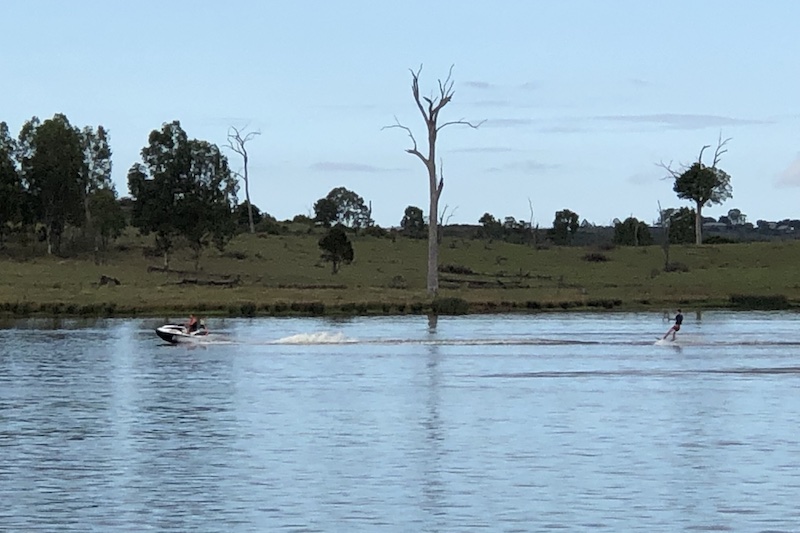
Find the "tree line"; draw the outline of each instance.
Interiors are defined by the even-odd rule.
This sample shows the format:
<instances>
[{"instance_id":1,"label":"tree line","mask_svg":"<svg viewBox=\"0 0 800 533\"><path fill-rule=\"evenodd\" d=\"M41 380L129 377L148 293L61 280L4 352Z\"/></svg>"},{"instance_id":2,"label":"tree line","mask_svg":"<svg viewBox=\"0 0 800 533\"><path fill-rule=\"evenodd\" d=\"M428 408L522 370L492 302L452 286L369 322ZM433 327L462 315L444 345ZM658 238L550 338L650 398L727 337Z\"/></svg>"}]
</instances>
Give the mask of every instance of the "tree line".
<instances>
[{"instance_id":1,"label":"tree line","mask_svg":"<svg viewBox=\"0 0 800 533\"><path fill-rule=\"evenodd\" d=\"M250 203L247 144L260 132L247 133L232 127L226 147L243 157L244 174L232 172L227 158L214 143L190 138L177 120L150 132L147 145L141 149L141 161L132 165L127 174L128 196L120 199L111 180L110 134L103 126L78 128L60 113L42 122L36 116L25 123L16 139L11 137L6 123L0 123L0 247L9 232L34 232L40 240L47 242L47 253L59 253L65 231L72 228L87 247L105 249L109 240L119 236L128 223L146 235L152 235L166 267L178 242L186 243L192 251L197 265L204 249L213 244L221 250L245 221L251 232L262 222L272 226L277 222ZM386 128L404 129L412 142L406 152L417 157L425 166L430 188L429 217L417 206L408 206L400 222L401 232L413 238L428 238L428 291L435 294L438 284L438 247L442 236L438 204L445 180L435 152L438 135L446 126L461 125L477 128L481 123L439 120L441 112L453 97L452 67L445 80L439 80L438 89L431 97L421 96L419 84L420 69L412 72L412 96L426 126L428 147L423 153L411 129L398 122ZM673 189L679 198L694 202L694 209L660 210L659 219L664 224L669 242L683 242L687 231L693 231L696 244L702 244L702 208L731 198L730 176L718 167L728 141L720 138L710 167L703 162L704 145L696 162L677 168L661 163L674 181ZM379 234L386 233L375 225L371 209L358 194L338 186L314 204L314 218L298 215L296 219L329 228L330 239L319 241L325 258L334 253L324 247L347 240L342 228ZM555 212L553 227L541 235L538 226L506 216L502 222L486 212L481 218L482 236L538 245L542 238L559 245L571 243L581 226L577 213L566 209ZM620 244L646 244L652 241L647 225L632 217L616 224L614 240ZM339 263L352 260L352 251L342 244L342 252L331 259L336 272ZM238 205L239 177L244 180L246 201Z\"/></svg>"}]
</instances>

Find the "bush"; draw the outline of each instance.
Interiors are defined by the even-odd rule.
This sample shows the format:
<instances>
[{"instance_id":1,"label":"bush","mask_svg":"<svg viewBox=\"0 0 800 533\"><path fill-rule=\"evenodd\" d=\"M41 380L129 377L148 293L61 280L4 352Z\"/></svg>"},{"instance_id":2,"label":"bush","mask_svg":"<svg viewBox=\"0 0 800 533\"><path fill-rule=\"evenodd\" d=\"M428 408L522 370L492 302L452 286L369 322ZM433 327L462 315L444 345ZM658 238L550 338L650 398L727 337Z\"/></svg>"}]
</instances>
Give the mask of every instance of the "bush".
<instances>
[{"instance_id":1,"label":"bush","mask_svg":"<svg viewBox=\"0 0 800 533\"><path fill-rule=\"evenodd\" d=\"M395 289L407 289L408 284L404 276L400 275L395 275L389 283L389 287Z\"/></svg>"},{"instance_id":2,"label":"bush","mask_svg":"<svg viewBox=\"0 0 800 533\"><path fill-rule=\"evenodd\" d=\"M373 226L369 226L363 230L364 235L374 237L383 238L388 236L389 232L385 229L379 226L375 225Z\"/></svg>"},{"instance_id":3,"label":"bush","mask_svg":"<svg viewBox=\"0 0 800 533\"><path fill-rule=\"evenodd\" d=\"M785 295L761 295L731 294L730 301L733 306L745 309L766 310L782 310L790 308L790 303Z\"/></svg>"},{"instance_id":4,"label":"bush","mask_svg":"<svg viewBox=\"0 0 800 533\"><path fill-rule=\"evenodd\" d=\"M734 240L727 237L722 236L718 235L713 235L703 239L703 243L706 244L718 245L719 244L733 244L738 242Z\"/></svg>"},{"instance_id":5,"label":"bush","mask_svg":"<svg viewBox=\"0 0 800 533\"><path fill-rule=\"evenodd\" d=\"M461 265L443 264L438 267L438 271L442 273L446 273L466 275L472 275L475 273L471 268Z\"/></svg>"},{"instance_id":6,"label":"bush","mask_svg":"<svg viewBox=\"0 0 800 533\"><path fill-rule=\"evenodd\" d=\"M689 270L688 266L682 263L678 262L671 262L664 266L664 272L688 272Z\"/></svg>"},{"instance_id":7,"label":"bush","mask_svg":"<svg viewBox=\"0 0 800 533\"><path fill-rule=\"evenodd\" d=\"M226 258L230 258L238 260L245 260L247 257L247 253L240 251L226 251L221 254L221 257Z\"/></svg>"},{"instance_id":8,"label":"bush","mask_svg":"<svg viewBox=\"0 0 800 533\"><path fill-rule=\"evenodd\" d=\"M244 317L252 318L252 317L256 316L257 306L253 302L247 302L240 305L240 315Z\"/></svg>"},{"instance_id":9,"label":"bush","mask_svg":"<svg viewBox=\"0 0 800 533\"><path fill-rule=\"evenodd\" d=\"M590 262L605 262L609 260L605 254L597 252L591 252L593 253L588 253L584 256L584 260Z\"/></svg>"},{"instance_id":10,"label":"bush","mask_svg":"<svg viewBox=\"0 0 800 533\"><path fill-rule=\"evenodd\" d=\"M441 315L460 315L467 314L470 308L469 303L465 300L455 297L447 297L445 298L438 298L434 299L431 305L431 310L434 314Z\"/></svg>"}]
</instances>

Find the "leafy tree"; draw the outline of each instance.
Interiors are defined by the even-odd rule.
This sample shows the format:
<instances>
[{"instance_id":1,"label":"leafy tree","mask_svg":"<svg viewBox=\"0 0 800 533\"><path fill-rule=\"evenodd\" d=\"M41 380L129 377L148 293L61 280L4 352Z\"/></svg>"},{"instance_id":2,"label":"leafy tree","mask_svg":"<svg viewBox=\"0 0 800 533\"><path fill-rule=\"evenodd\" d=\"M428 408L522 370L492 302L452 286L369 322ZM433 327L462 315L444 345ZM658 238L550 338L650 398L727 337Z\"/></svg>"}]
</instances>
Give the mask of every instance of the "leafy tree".
<instances>
[{"instance_id":1,"label":"leafy tree","mask_svg":"<svg viewBox=\"0 0 800 533\"><path fill-rule=\"evenodd\" d=\"M86 170L81 132L70 124L66 116L57 113L53 118L40 123L35 117L23 125L18 145L22 175L27 185L36 219L45 225L48 254L59 251L61 236L66 224L82 225L85 213L84 204L84 181Z\"/></svg>"},{"instance_id":2,"label":"leafy tree","mask_svg":"<svg viewBox=\"0 0 800 533\"><path fill-rule=\"evenodd\" d=\"M16 145L14 140L9 134L6 122L0 122L0 247L3 246L5 234L11 224L20 220L22 213L23 191L19 172L15 161Z\"/></svg>"},{"instance_id":3,"label":"leafy tree","mask_svg":"<svg viewBox=\"0 0 800 533\"><path fill-rule=\"evenodd\" d=\"M737 226L746 224L746 215L736 208L735 208L728 211L728 218L730 221L730 225Z\"/></svg>"},{"instance_id":4,"label":"leafy tree","mask_svg":"<svg viewBox=\"0 0 800 533\"><path fill-rule=\"evenodd\" d=\"M314 222L322 225L327 228L331 226L338 218L338 208L336 204L332 199L326 197L318 200L314 205L314 211L315 213Z\"/></svg>"},{"instance_id":5,"label":"leafy tree","mask_svg":"<svg viewBox=\"0 0 800 533\"><path fill-rule=\"evenodd\" d=\"M369 207L365 205L363 198L354 192L342 187L332 189L326 197L336 205L337 215L336 221L347 227L356 229L365 228L373 224L371 217L371 211Z\"/></svg>"},{"instance_id":6,"label":"leafy tree","mask_svg":"<svg viewBox=\"0 0 800 533\"><path fill-rule=\"evenodd\" d=\"M352 245L346 234L344 227L339 224L329 229L327 233L317 242L322 251L321 257L324 261L332 263L332 273L336 275L342 263L348 264L352 262L354 258L354 253Z\"/></svg>"},{"instance_id":7,"label":"leafy tree","mask_svg":"<svg viewBox=\"0 0 800 533\"><path fill-rule=\"evenodd\" d=\"M252 223L254 225L258 224L263 220L263 215L260 209L256 205L252 205L246 200L236 207L234 214L237 224L240 228L247 227Z\"/></svg>"},{"instance_id":8,"label":"leafy tree","mask_svg":"<svg viewBox=\"0 0 800 533\"><path fill-rule=\"evenodd\" d=\"M690 244L694 241L696 218L694 210L682 206L679 210L672 212L669 216L669 242L673 244Z\"/></svg>"},{"instance_id":9,"label":"leafy tree","mask_svg":"<svg viewBox=\"0 0 800 533\"><path fill-rule=\"evenodd\" d=\"M109 241L117 238L121 235L127 224L122 208L116 197L116 193L113 188L107 187L94 190L89 197L88 206L93 226L100 239L100 245L104 251L107 249Z\"/></svg>"},{"instance_id":10,"label":"leafy tree","mask_svg":"<svg viewBox=\"0 0 800 533\"><path fill-rule=\"evenodd\" d=\"M489 238L501 238L503 235L503 231L502 224L494 216L487 212L483 214L478 221L482 226L484 235Z\"/></svg>"},{"instance_id":11,"label":"leafy tree","mask_svg":"<svg viewBox=\"0 0 800 533\"><path fill-rule=\"evenodd\" d=\"M424 220L423 211L419 208L415 206L408 206L405 210L403 217L400 224L403 233L409 237L416 239L424 238L427 229L427 225Z\"/></svg>"},{"instance_id":12,"label":"leafy tree","mask_svg":"<svg viewBox=\"0 0 800 533\"><path fill-rule=\"evenodd\" d=\"M570 243L572 238L579 228L579 218L577 214L567 209L555 212L553 227L549 232L551 238L555 244L566 245Z\"/></svg>"},{"instance_id":13,"label":"leafy tree","mask_svg":"<svg viewBox=\"0 0 800 533\"><path fill-rule=\"evenodd\" d=\"M628 217L625 221L615 223L614 228L614 236L613 241L615 244L631 246L648 246L654 242L647 224L633 217Z\"/></svg>"},{"instance_id":14,"label":"leafy tree","mask_svg":"<svg viewBox=\"0 0 800 533\"><path fill-rule=\"evenodd\" d=\"M236 231L233 210L236 205L237 184L228 166L227 159L216 145L201 140L189 139L177 120L151 132L148 145L142 149L143 164L135 164L128 173L129 190L134 201L133 224L145 233L155 232L157 244L165 254L165 266L169 265L169 253L173 247L175 237L185 237L194 253L195 268L199 268L199 259L203 249L213 242L220 250Z\"/></svg>"},{"instance_id":15,"label":"leafy tree","mask_svg":"<svg viewBox=\"0 0 800 533\"><path fill-rule=\"evenodd\" d=\"M111 150L109 142L111 137L101 124L96 130L88 126L83 129L82 134L83 148L85 165L83 186L84 204L87 226L91 224L91 213L89 207L89 198L96 191L103 189L113 189L111 178L112 172Z\"/></svg>"},{"instance_id":16,"label":"leafy tree","mask_svg":"<svg viewBox=\"0 0 800 533\"><path fill-rule=\"evenodd\" d=\"M701 150L697 161L686 168L676 171L672 170L669 166L662 165L671 175L674 179L673 191L677 193L678 198L689 200L695 202L695 244L702 245L702 208L707 205L720 204L732 197L732 188L730 184L730 176L718 167L721 156L727 151L724 147L730 139L721 140L721 136L714 154L712 166L707 166L702 162L703 153L709 146L704 146Z\"/></svg>"}]
</instances>

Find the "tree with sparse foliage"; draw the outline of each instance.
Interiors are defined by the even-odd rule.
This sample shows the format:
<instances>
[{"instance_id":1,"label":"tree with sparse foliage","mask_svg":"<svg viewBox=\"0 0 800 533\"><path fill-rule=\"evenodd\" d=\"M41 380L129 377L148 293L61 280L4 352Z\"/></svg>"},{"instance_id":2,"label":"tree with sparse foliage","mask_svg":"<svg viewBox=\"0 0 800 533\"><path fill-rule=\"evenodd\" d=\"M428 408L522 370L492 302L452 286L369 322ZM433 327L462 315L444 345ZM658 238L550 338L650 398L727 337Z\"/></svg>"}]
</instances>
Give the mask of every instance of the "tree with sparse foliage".
<instances>
[{"instance_id":1,"label":"tree with sparse foliage","mask_svg":"<svg viewBox=\"0 0 800 533\"><path fill-rule=\"evenodd\" d=\"M400 224L403 234L411 238L418 239L424 238L427 228L427 224L425 223L423 211L419 208L415 206L408 206L405 210L403 217Z\"/></svg>"},{"instance_id":2,"label":"tree with sparse foliage","mask_svg":"<svg viewBox=\"0 0 800 533\"><path fill-rule=\"evenodd\" d=\"M615 223L614 228L614 236L613 241L615 244L627 246L649 246L653 241L649 228L646 223L640 221L634 217L628 217L625 221Z\"/></svg>"},{"instance_id":3,"label":"tree with sparse foliage","mask_svg":"<svg viewBox=\"0 0 800 533\"><path fill-rule=\"evenodd\" d=\"M429 208L427 278L427 290L429 295L435 295L438 290L438 254L439 250L438 211L439 200L444 186L443 174L437 171L436 154L438 133L444 128L453 125L465 125L475 129L481 124L475 124L462 120L451 121L440 123L439 116L442 109L453 99L452 65L445 81L439 80L438 89L431 97L421 96L419 86L419 77L422 66L416 72L411 70L412 80L412 94L417 108L422 116L425 123L427 135L427 155L419 151L416 139L410 129L399 122L385 128L399 128L407 131L413 146L405 151L419 158L426 168L428 176L429 194Z\"/></svg>"},{"instance_id":4,"label":"tree with sparse foliage","mask_svg":"<svg viewBox=\"0 0 800 533\"><path fill-rule=\"evenodd\" d=\"M568 209L555 212L553 226L549 231L549 236L555 244L562 245L569 245L574 235L579 229L579 218L577 214Z\"/></svg>"},{"instance_id":5,"label":"tree with sparse foliage","mask_svg":"<svg viewBox=\"0 0 800 533\"><path fill-rule=\"evenodd\" d=\"M691 244L695 238L695 233L696 215L693 209L683 207L669 214L669 225L668 232L670 244Z\"/></svg>"},{"instance_id":6,"label":"tree with sparse foliage","mask_svg":"<svg viewBox=\"0 0 800 533\"><path fill-rule=\"evenodd\" d=\"M113 188L100 188L93 192L89 198L89 202L88 207L94 229L97 233L100 242L100 246L103 250L107 249L109 241L118 238L122 233L126 226L126 220Z\"/></svg>"},{"instance_id":7,"label":"tree with sparse foliage","mask_svg":"<svg viewBox=\"0 0 800 533\"><path fill-rule=\"evenodd\" d=\"M727 152L726 145L730 138L724 140L720 137L714 155L712 165L708 166L703 163L703 152L711 146L705 145L701 150L697 161L687 167L677 170L673 170L670 165L661 164L669 173L674 180L673 190L677 193L678 198L689 200L695 203L695 244L702 245L702 208L707 205L720 204L732 197L731 176L718 167L722 155Z\"/></svg>"},{"instance_id":8,"label":"tree with sparse foliage","mask_svg":"<svg viewBox=\"0 0 800 533\"><path fill-rule=\"evenodd\" d=\"M259 221L256 221L252 207L249 190L249 156L246 145L250 141L256 136L262 134L258 131L246 132L235 127L231 126L228 133L228 144L225 146L241 156L243 160L243 171L240 175L244 181L245 187L245 204L247 208L248 222L250 233L255 233L255 224Z\"/></svg>"},{"instance_id":9,"label":"tree with sparse foliage","mask_svg":"<svg viewBox=\"0 0 800 533\"><path fill-rule=\"evenodd\" d=\"M348 264L352 262L354 258L354 251L351 243L342 225L339 224L329 229L327 233L319 240L318 244L322 252L321 259L332 264L332 273L337 274L342 263Z\"/></svg>"}]
</instances>

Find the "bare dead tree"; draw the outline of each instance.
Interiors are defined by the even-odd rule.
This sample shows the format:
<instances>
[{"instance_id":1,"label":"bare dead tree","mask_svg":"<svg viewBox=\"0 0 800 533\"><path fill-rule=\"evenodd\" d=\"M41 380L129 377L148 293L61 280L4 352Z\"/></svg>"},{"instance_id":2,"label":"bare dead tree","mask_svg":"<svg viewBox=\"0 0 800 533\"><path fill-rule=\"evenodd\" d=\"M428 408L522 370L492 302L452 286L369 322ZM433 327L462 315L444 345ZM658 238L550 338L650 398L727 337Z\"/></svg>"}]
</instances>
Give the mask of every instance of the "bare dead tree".
<instances>
[{"instance_id":1,"label":"bare dead tree","mask_svg":"<svg viewBox=\"0 0 800 533\"><path fill-rule=\"evenodd\" d=\"M253 219L252 204L249 192L249 182L248 165L249 159L246 144L261 133L260 131L253 131L245 133L245 128L239 129L231 125L227 134L228 143L224 146L240 155L243 159L243 173L237 173L243 180L245 185L245 195L247 203L248 213L249 230L251 234L255 233L254 221Z\"/></svg>"},{"instance_id":2,"label":"bare dead tree","mask_svg":"<svg viewBox=\"0 0 800 533\"><path fill-rule=\"evenodd\" d=\"M439 217L438 226L439 226L438 233L438 243L441 244L443 235L443 226L448 224L450 220L453 216L458 207L454 208L448 216L447 211L449 209L449 205L446 203Z\"/></svg>"},{"instance_id":3,"label":"bare dead tree","mask_svg":"<svg viewBox=\"0 0 800 533\"><path fill-rule=\"evenodd\" d=\"M422 69L421 65L417 71L410 70L412 77L412 93L417 107L424 120L426 126L428 143L426 155L420 152L415 138L410 128L401 124L395 116L395 124L382 128L386 129L397 128L406 131L413 146L405 151L419 158L427 169L429 182L429 218L427 289L429 295L434 296L438 291L438 251L439 247L438 230L438 204L444 184L443 176L437 175L436 154L436 145L438 134L443 128L453 125L466 125L476 130L483 122L473 123L462 119L439 124L439 116L442 109L451 101L454 94L452 77L453 65L449 69L447 77L444 81L438 79L438 89L429 97L421 96L419 88L419 77Z\"/></svg>"},{"instance_id":4,"label":"bare dead tree","mask_svg":"<svg viewBox=\"0 0 800 533\"><path fill-rule=\"evenodd\" d=\"M529 225L529 229L532 236L532 240L533 248L536 249L538 248L538 232L539 228L538 221L534 228L533 220L534 222L534 210L531 199L528 197L529 210L530 214Z\"/></svg>"},{"instance_id":5,"label":"bare dead tree","mask_svg":"<svg viewBox=\"0 0 800 533\"><path fill-rule=\"evenodd\" d=\"M670 265L670 238L669 234L671 218L661 207L660 200L657 204L658 206L659 220L663 233L662 249L665 257L664 270L667 271Z\"/></svg>"}]
</instances>

